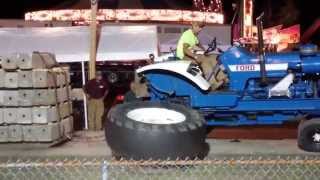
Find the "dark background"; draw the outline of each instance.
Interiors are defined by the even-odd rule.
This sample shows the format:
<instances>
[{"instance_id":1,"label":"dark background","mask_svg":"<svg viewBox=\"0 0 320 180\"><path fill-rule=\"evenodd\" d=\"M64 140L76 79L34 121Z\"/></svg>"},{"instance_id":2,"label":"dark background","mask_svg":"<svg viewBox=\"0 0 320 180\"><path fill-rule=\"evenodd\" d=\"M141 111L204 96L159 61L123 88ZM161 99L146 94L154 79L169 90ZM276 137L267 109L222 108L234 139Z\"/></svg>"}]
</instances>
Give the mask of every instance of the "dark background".
<instances>
[{"instance_id":1,"label":"dark background","mask_svg":"<svg viewBox=\"0 0 320 180\"><path fill-rule=\"evenodd\" d=\"M318 0L254 0L254 16L258 16L261 12L265 12L265 23L266 27L282 24L288 26L300 23L302 31L303 33L314 21L314 20L320 17L320 13ZM0 18L13 18L15 19L24 17L24 13L29 11L49 9L83 8L89 8L89 0L9 0L7 1L3 1L0 8ZM192 0L100 0L99 3L100 8L146 8L163 9L161 8L178 9L195 9L192 5ZM225 14L226 24L230 23L233 15L232 3L239 1L237 0L222 0L223 6L223 10ZM210 0L205 0L206 4ZM320 35L316 35L318 40L319 36Z\"/></svg>"}]
</instances>

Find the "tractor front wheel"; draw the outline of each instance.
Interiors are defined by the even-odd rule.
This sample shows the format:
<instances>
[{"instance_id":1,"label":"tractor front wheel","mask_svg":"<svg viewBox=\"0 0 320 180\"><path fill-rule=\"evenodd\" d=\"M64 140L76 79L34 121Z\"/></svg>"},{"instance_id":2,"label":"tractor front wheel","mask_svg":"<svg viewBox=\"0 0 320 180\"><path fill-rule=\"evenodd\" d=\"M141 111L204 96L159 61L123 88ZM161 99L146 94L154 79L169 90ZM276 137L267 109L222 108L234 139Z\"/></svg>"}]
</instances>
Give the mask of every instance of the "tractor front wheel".
<instances>
[{"instance_id":1,"label":"tractor front wheel","mask_svg":"<svg viewBox=\"0 0 320 180\"><path fill-rule=\"evenodd\" d=\"M140 101L142 102L132 102L118 105L111 110L106 121L105 132L107 142L114 154L120 157L139 160L144 159L168 159L201 158L205 157L208 151L208 146L205 141L206 133L206 128L204 119L198 112L181 105L166 103Z\"/></svg>"},{"instance_id":2,"label":"tractor front wheel","mask_svg":"<svg viewBox=\"0 0 320 180\"><path fill-rule=\"evenodd\" d=\"M320 119L310 119L312 120L307 120L303 121L299 124L298 133L298 146L302 149L306 151L313 152L320 152Z\"/></svg>"}]
</instances>

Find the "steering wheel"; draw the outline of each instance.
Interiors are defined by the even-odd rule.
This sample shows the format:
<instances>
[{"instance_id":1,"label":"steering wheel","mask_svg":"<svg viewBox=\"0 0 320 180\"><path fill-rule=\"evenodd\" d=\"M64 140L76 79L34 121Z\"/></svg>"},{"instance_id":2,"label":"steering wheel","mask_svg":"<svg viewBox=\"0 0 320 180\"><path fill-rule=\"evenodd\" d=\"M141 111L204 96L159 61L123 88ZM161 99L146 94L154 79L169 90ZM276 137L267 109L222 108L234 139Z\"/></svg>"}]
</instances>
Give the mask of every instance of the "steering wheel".
<instances>
[{"instance_id":1,"label":"steering wheel","mask_svg":"<svg viewBox=\"0 0 320 180\"><path fill-rule=\"evenodd\" d=\"M208 45L208 46L207 50L203 53L208 54L210 52L215 51L217 48L217 44L216 37L214 37L214 38Z\"/></svg>"},{"instance_id":2,"label":"steering wheel","mask_svg":"<svg viewBox=\"0 0 320 180\"><path fill-rule=\"evenodd\" d=\"M214 38L208 45L208 49L203 53L206 54L207 54L211 52L216 50L220 53L223 53L224 51L220 49L217 45L218 44L215 36Z\"/></svg>"}]
</instances>

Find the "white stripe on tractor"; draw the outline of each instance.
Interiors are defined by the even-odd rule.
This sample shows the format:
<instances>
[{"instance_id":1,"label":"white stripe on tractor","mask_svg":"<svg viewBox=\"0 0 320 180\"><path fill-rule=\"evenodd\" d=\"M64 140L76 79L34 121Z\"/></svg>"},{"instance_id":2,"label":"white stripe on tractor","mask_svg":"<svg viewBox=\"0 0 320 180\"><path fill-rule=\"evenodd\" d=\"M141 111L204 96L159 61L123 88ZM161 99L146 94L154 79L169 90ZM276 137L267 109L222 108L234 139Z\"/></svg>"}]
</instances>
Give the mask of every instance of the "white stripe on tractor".
<instances>
[{"instance_id":1,"label":"white stripe on tractor","mask_svg":"<svg viewBox=\"0 0 320 180\"><path fill-rule=\"evenodd\" d=\"M234 72L241 72L256 71L260 71L260 65L258 64L241 64L237 65L230 65L228 66L231 71ZM266 64L266 71L277 71L284 70L284 71L288 69L288 65L289 64L285 63L277 64Z\"/></svg>"}]
</instances>

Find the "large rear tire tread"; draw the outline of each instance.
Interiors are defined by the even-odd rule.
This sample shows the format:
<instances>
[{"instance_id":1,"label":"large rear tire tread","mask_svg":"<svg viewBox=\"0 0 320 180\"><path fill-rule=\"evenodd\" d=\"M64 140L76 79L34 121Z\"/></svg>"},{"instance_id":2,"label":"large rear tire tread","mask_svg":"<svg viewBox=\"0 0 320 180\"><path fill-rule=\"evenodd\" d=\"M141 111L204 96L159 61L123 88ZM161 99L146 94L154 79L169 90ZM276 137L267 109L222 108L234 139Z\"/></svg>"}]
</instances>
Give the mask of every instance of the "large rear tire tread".
<instances>
[{"instance_id":1,"label":"large rear tire tread","mask_svg":"<svg viewBox=\"0 0 320 180\"><path fill-rule=\"evenodd\" d=\"M303 150L310 152L320 152L320 142L317 142L317 143L312 140L312 133L316 130L314 129L319 129L320 131L320 119L313 119L309 120L301 121L298 128L298 147L302 149Z\"/></svg>"},{"instance_id":2,"label":"large rear tire tread","mask_svg":"<svg viewBox=\"0 0 320 180\"><path fill-rule=\"evenodd\" d=\"M106 139L110 147L114 153L125 158L141 160L139 159L172 159L197 158L202 158L206 156L208 152L208 147L205 142L206 132L206 124L202 116L196 111L181 105L166 103L142 101L143 102L134 102L122 104L115 107L109 112L105 129ZM150 107L164 108L177 111L185 115L186 119L185 121L175 124L153 124L138 122L127 117L127 113L132 110L140 108L145 108Z\"/></svg>"}]
</instances>

